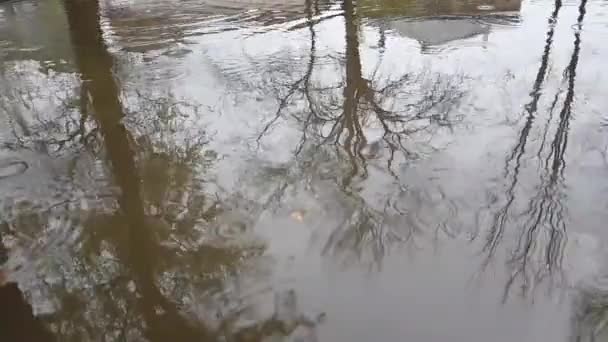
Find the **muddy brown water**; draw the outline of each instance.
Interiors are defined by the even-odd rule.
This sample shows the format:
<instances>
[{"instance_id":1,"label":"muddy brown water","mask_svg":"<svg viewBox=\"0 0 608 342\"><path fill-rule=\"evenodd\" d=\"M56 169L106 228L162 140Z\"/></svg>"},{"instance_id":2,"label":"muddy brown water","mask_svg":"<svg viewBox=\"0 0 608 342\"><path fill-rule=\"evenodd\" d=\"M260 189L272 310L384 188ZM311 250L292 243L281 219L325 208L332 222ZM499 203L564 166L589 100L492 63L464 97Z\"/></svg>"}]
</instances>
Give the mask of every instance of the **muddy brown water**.
<instances>
[{"instance_id":1,"label":"muddy brown water","mask_svg":"<svg viewBox=\"0 0 608 342\"><path fill-rule=\"evenodd\" d=\"M0 341L30 341L32 331L44 330L45 339L60 341L589 341L607 340L608 296L606 259L608 208L608 3L600 0L565 1L511 0L341 0L182 0L28 0L0 2L0 245L9 286L0 289L23 312L9 330L0 331ZM0 303L3 318L14 310Z\"/></svg>"}]
</instances>

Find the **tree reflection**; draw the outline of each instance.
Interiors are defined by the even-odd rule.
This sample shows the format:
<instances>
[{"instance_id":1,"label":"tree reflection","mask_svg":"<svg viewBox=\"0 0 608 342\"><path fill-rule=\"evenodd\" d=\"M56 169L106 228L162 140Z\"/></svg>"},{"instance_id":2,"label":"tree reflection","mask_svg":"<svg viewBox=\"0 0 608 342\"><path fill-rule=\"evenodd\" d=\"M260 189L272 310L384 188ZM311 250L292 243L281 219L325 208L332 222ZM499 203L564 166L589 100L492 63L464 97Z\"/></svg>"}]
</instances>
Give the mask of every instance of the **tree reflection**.
<instances>
[{"instance_id":1,"label":"tree reflection","mask_svg":"<svg viewBox=\"0 0 608 342\"><path fill-rule=\"evenodd\" d=\"M85 223L85 229L90 229L93 236L104 234L109 228L112 237L118 237L120 241L112 241L106 237L104 240L113 244L116 256L130 270L138 296L134 303L146 323L142 334L152 341L165 341L179 334L181 340L190 341L204 339L207 335L206 331L192 324L181 315L176 304L166 298L157 285L155 274L159 271L158 266L167 253L159 253L159 246L162 222L158 220L156 225L150 224L151 218L146 215L142 195L141 182L128 132L121 121L124 117L119 90L113 77L112 70L113 61L104 45L98 16L99 8L95 1L66 1L66 10L78 68L84 81L87 85L87 94L104 142L105 152L110 163L113 177L121 193L118 198L119 212L110 216L105 221L94 216L94 225Z\"/></svg>"},{"instance_id":2,"label":"tree reflection","mask_svg":"<svg viewBox=\"0 0 608 342\"><path fill-rule=\"evenodd\" d=\"M443 128L450 129L460 118L453 115L452 109L463 95L462 79L457 76L447 76L426 71L383 76L381 70L383 47L374 69L368 75L364 74L359 43L361 31L359 18L355 1L347 0L341 3L343 14L345 38L345 51L338 57L331 57L331 64L339 68L335 72L342 77L342 81L334 84L323 84L319 77L327 68L326 56L317 56L315 28L316 22L312 20L311 0L307 2L310 45L308 60L303 75L287 85L279 79L293 78L292 73L282 69L270 71L267 75L273 85L284 83L283 87L274 91L277 95L277 108L274 115L264 126L258 138L258 144L283 120L292 119L300 126L301 136L293 152L299 175L304 175L312 167L319 167L322 160L330 160L334 171L324 175L325 179L332 179L339 188L348 212L343 221L332 233L324 249L328 253L344 253L350 249L360 256L371 250L374 262L379 262L385 252L385 243L392 241L407 241L419 227L409 226L409 232L397 234L387 227L388 217L402 217L407 214L397 208L393 195L384 204L376 205L369 203L360 192L362 185L369 176L370 167L380 161L385 163L377 169L384 170L391 177L397 190L394 197L403 196L404 188L398 176L400 165L433 148L430 142L437 131ZM384 44L384 33L380 32L380 45Z\"/></svg>"},{"instance_id":3,"label":"tree reflection","mask_svg":"<svg viewBox=\"0 0 608 342\"><path fill-rule=\"evenodd\" d=\"M225 222L239 198L215 195L205 189L204 173L216 157L206 146L206 136L203 130L190 130L188 119L196 115L197 106L179 101L169 94L165 97L123 93L113 75L114 61L103 41L97 1L67 0L65 4L76 64L82 80L81 88L70 94L80 100L71 100L65 115L57 115L71 124L53 126L52 134L44 134L44 128L25 121L13 131L18 144L10 147L24 149L32 145L23 139L32 137L45 147L54 147L46 154L71 154L87 155L71 168L70 175L57 177L57 190L68 200L56 202L56 193L48 198L3 202L5 212L11 213L3 218L14 240L14 249L31 250L31 258L37 260L35 247L44 244L45 250L58 247L57 258L46 262L35 262L20 273L46 273L45 279L36 279L36 289L50 304L45 319L61 341L103 340L108 341L137 340L164 341L175 339L182 341L233 340L233 336L248 335L247 340L257 341L269 335L291 334L297 327L312 323L298 318L289 322L276 315L258 322L260 329L250 326L246 329L236 324L241 313L247 309L248 302L223 287L242 267L264 251L264 244L239 237L219 236L219 226L239 230L243 222ZM293 305L288 310L299 310Z\"/></svg>"},{"instance_id":4,"label":"tree reflection","mask_svg":"<svg viewBox=\"0 0 608 342\"><path fill-rule=\"evenodd\" d=\"M342 5L345 28L345 43L343 80L340 84L324 86L312 81L318 59L315 46L314 22L309 18L310 41L311 40L308 64L303 76L284 88L288 90L278 98L277 110L273 118L266 124L259 137L258 141L270 132L271 127L287 115L294 117L302 126L302 137L295 151L296 157L306 145L315 147L334 146L338 157L351 167L342 180L343 186L348 187L355 176L367 177L368 159L377 158L385 149L388 153L387 164L389 170L394 171L393 164L398 154L408 159L414 158L418 153L412 146L413 135L425 133L431 135L434 129L449 126L459 118L451 116L448 107L458 101L462 95L460 79L427 73L409 73L396 77L380 77L379 63L369 78L364 78L359 45L360 24L353 1L344 1ZM382 132L380 138L370 137L370 131L376 129ZM304 99L304 105L299 104L297 95ZM296 108L286 108L291 104Z\"/></svg>"},{"instance_id":5,"label":"tree reflection","mask_svg":"<svg viewBox=\"0 0 608 342\"><path fill-rule=\"evenodd\" d=\"M506 300L513 286L519 281L523 294L547 277L560 270L567 234L566 209L563 204L564 198L564 186L565 154L567 146L569 126L572 114L572 106L574 98L576 71L579 58L581 40L580 33L586 11L586 0L581 0L577 22L578 29L575 33L573 52L564 73L567 89L557 121L552 141L546 141L561 92L558 92L549 109L547 121L543 128L540 148L537 153L537 157L542 160L543 167L535 193L529 198L527 206L520 214L513 213L522 165L533 124L537 117L538 105L542 92L543 84L546 77L556 21L562 4L557 0L549 21L549 29L541 62L531 94L531 102L524 107L527 115L516 145L508 156L505 167L505 175L510 182L507 187L505 204L494 215L485 246L489 261L503 239L508 222L521 222L523 227L519 232L509 261L512 271L505 288L504 299ZM544 148L548 148L548 153L542 157Z\"/></svg>"}]
</instances>

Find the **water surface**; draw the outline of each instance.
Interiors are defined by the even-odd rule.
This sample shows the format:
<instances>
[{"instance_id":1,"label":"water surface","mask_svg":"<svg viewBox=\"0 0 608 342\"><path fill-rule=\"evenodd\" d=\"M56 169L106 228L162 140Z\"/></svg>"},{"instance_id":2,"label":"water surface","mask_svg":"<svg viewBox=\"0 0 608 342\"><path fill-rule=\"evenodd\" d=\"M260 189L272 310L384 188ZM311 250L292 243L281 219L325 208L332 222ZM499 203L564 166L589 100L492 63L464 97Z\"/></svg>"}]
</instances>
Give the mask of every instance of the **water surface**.
<instances>
[{"instance_id":1,"label":"water surface","mask_svg":"<svg viewBox=\"0 0 608 342\"><path fill-rule=\"evenodd\" d=\"M608 105L608 5L604 1L466 0L435 1L351 0L182 0L25 0L0 3L0 233L7 260L4 267L10 281L17 284L41 327L60 341L580 341L605 339L608 304L606 257L608 207L608 136L605 109ZM24 325L9 334L25 334L29 327Z\"/></svg>"}]
</instances>

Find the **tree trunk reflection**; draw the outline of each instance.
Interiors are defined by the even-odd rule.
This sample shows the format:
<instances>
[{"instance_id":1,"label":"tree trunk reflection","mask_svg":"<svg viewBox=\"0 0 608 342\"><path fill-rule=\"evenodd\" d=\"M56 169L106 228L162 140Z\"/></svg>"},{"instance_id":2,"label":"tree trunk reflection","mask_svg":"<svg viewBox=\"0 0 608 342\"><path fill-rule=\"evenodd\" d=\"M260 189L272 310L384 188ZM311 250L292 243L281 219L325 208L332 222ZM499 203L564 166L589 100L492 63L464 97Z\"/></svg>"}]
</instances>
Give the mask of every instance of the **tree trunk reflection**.
<instances>
[{"instance_id":1,"label":"tree trunk reflection","mask_svg":"<svg viewBox=\"0 0 608 342\"><path fill-rule=\"evenodd\" d=\"M88 101L103 138L105 150L110 163L114 179L121 191L119 202L122 216L126 223L129 249L126 262L132 273L135 284L141 296L137 303L145 319L147 328L146 335L152 341L164 342L173 339L181 341L200 341L206 337L204 330L195 327L180 315L177 307L163 296L155 282L154 269L155 256L150 253L155 242L151 232L147 229L142 197L141 182L136 165L129 133L121 121L125 116L120 99L120 90L113 76L113 60L104 43L99 17L99 5L97 1L89 0L66 0L65 5L78 69L81 74L83 85L87 91Z\"/></svg>"}]
</instances>

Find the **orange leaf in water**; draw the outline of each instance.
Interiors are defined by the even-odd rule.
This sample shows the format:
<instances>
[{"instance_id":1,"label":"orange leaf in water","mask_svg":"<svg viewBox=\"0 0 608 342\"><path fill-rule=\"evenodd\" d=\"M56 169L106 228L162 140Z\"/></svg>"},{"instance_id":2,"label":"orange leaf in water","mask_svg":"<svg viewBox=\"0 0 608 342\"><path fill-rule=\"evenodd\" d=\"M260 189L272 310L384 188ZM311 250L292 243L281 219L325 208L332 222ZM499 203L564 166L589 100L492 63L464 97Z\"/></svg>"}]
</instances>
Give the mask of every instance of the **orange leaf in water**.
<instances>
[{"instance_id":1,"label":"orange leaf in water","mask_svg":"<svg viewBox=\"0 0 608 342\"><path fill-rule=\"evenodd\" d=\"M304 220L304 213L301 211L295 211L291 213L290 217L295 220L299 222L303 222Z\"/></svg>"}]
</instances>

